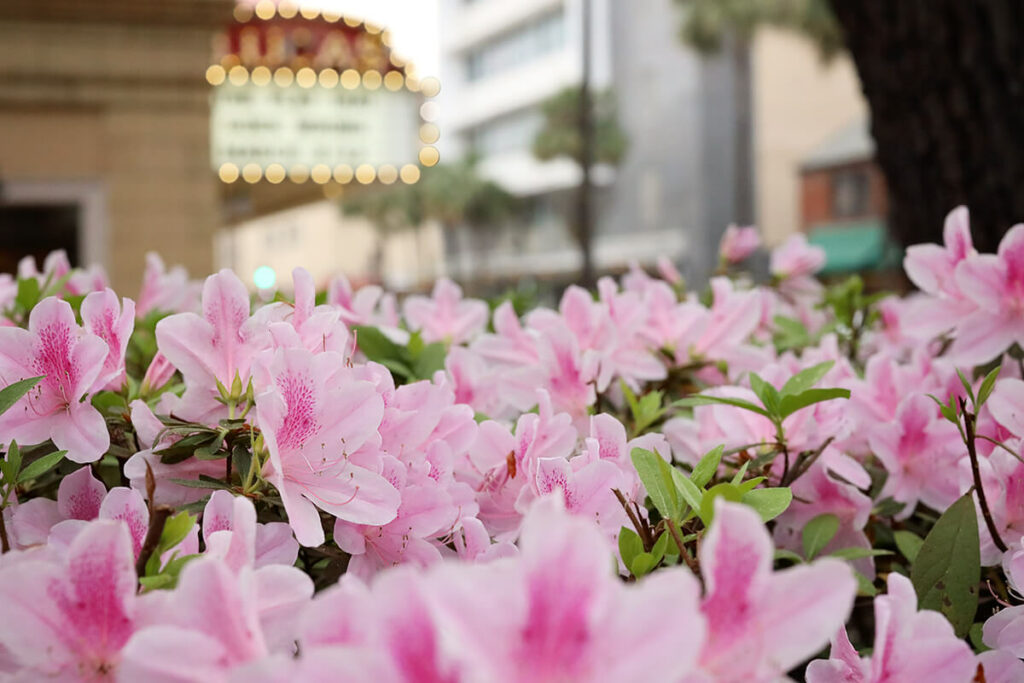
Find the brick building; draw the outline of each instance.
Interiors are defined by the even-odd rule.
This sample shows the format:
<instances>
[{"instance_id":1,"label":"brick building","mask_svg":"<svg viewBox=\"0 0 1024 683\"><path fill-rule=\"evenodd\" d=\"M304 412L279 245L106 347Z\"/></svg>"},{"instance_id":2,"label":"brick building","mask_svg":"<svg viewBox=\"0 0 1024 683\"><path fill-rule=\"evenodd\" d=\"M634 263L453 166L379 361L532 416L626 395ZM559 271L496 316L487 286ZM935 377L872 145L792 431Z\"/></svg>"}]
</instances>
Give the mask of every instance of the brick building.
<instances>
[{"instance_id":1,"label":"brick building","mask_svg":"<svg viewBox=\"0 0 1024 683\"><path fill-rule=\"evenodd\" d=\"M0 271L10 272L16 253L43 253L53 248L66 248L76 263L100 263L106 267L115 286L131 292L139 285L146 250L158 250L169 263L183 263L196 276L208 272L213 266L212 235L221 221L220 183L209 168L209 87L203 76L209 62L213 34L231 20L233 0L88 0L4 0L0 5L0 180Z\"/></svg>"}]
</instances>

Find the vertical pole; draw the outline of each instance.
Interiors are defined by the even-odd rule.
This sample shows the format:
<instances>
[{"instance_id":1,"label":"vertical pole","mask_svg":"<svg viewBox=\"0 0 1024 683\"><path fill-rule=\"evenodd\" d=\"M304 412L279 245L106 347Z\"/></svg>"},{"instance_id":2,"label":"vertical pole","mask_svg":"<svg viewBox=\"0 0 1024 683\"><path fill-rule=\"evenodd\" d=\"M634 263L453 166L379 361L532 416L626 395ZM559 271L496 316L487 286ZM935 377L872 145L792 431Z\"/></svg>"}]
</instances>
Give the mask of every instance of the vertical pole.
<instances>
[{"instance_id":1,"label":"vertical pole","mask_svg":"<svg viewBox=\"0 0 1024 683\"><path fill-rule=\"evenodd\" d=\"M591 209L591 179L590 175L594 160L594 129L592 99L590 89L591 67L591 0L581 0L582 28L581 41L582 55L578 120L581 147L578 160L581 172L581 176L577 199L576 234L582 257L581 284L585 287L592 287L595 281L595 270L593 260L592 246L593 231Z\"/></svg>"}]
</instances>

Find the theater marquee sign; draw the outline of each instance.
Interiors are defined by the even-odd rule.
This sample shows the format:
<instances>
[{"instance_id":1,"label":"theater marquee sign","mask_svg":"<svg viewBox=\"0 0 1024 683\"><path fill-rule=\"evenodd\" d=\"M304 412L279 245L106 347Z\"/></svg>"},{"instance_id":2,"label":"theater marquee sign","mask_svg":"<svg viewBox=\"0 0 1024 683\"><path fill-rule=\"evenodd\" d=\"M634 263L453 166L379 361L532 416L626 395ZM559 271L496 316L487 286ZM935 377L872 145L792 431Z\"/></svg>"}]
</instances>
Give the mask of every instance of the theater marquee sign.
<instances>
[{"instance_id":1,"label":"theater marquee sign","mask_svg":"<svg viewBox=\"0 0 1024 683\"><path fill-rule=\"evenodd\" d=\"M420 167L437 163L437 127L429 121L431 108L423 106L426 99L437 94L436 80L418 81L404 62L391 54L386 33L372 27L326 15L286 15L286 5L260 4L238 16L239 21L217 40L215 59L205 75L213 88L211 96L211 164L224 182L295 181L335 182L417 181Z\"/></svg>"}]
</instances>

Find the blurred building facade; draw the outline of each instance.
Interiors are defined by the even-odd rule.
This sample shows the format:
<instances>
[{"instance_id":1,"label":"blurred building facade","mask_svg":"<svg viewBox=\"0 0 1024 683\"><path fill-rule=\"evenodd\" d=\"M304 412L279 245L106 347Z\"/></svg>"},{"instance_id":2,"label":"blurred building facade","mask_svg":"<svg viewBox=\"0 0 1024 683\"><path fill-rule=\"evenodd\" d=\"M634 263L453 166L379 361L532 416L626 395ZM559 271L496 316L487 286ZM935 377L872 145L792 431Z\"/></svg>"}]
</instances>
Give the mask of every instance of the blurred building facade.
<instances>
[{"instance_id":1,"label":"blurred building facade","mask_svg":"<svg viewBox=\"0 0 1024 683\"><path fill-rule=\"evenodd\" d=\"M0 271L11 272L14 253L42 254L54 248L66 248L76 263L100 263L106 267L115 286L131 291L140 283L145 251L158 250L168 263L184 263L196 275L208 272L213 264L213 234L221 219L217 179L208 169L208 85L202 80L214 31L231 18L232 0L163 0L154 3L131 0L5 0L0 5L0 224L3 234Z\"/></svg>"},{"instance_id":2,"label":"blurred building facade","mask_svg":"<svg viewBox=\"0 0 1024 683\"><path fill-rule=\"evenodd\" d=\"M768 244L778 244L795 231L804 231L811 242L826 248L826 274L888 268L899 261L899 253L886 234L886 181L874 161L874 147L869 128L868 111L854 65L844 52L826 61L810 41L791 31L767 28L758 32L753 45L753 108L757 222Z\"/></svg>"},{"instance_id":3,"label":"blurred building facade","mask_svg":"<svg viewBox=\"0 0 1024 683\"><path fill-rule=\"evenodd\" d=\"M627 138L626 156L616 168L595 168L596 264L600 270L622 270L631 260L650 265L658 256L669 256L699 278L712 269L714 245L731 216L733 206L734 66L728 59L705 60L685 48L679 40L680 11L672 0L650 0L640 3L591 0L591 57L593 90L612 89L618 103L618 120ZM503 232L484 265L472 258L472 251L457 247L451 255L453 275L472 279L486 277L509 279L524 275L555 276L577 272L580 256L566 226L581 173L572 159L535 160L532 143L543 122L539 105L556 93L580 82L582 70L582 0L442 0L442 155L449 159L475 154L482 174L528 201L533 213L529 223Z\"/></svg>"}]
</instances>

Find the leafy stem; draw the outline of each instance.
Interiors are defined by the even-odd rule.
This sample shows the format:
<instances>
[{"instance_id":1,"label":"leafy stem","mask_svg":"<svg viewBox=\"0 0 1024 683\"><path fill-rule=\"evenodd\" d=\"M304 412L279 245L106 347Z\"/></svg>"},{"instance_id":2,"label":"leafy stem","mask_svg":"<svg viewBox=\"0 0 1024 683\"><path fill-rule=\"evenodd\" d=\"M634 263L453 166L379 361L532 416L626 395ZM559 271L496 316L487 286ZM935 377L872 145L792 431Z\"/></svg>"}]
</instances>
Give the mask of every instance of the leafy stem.
<instances>
[{"instance_id":1,"label":"leafy stem","mask_svg":"<svg viewBox=\"0 0 1024 683\"><path fill-rule=\"evenodd\" d=\"M979 466L979 460L976 447L975 428L975 415L966 410L966 399L960 398L959 402L965 429L965 440L971 465L974 487L977 493L978 500L986 526L995 545L1002 552L1006 552L1008 547L1000 536L993 520L982 481Z\"/></svg>"}]
</instances>

